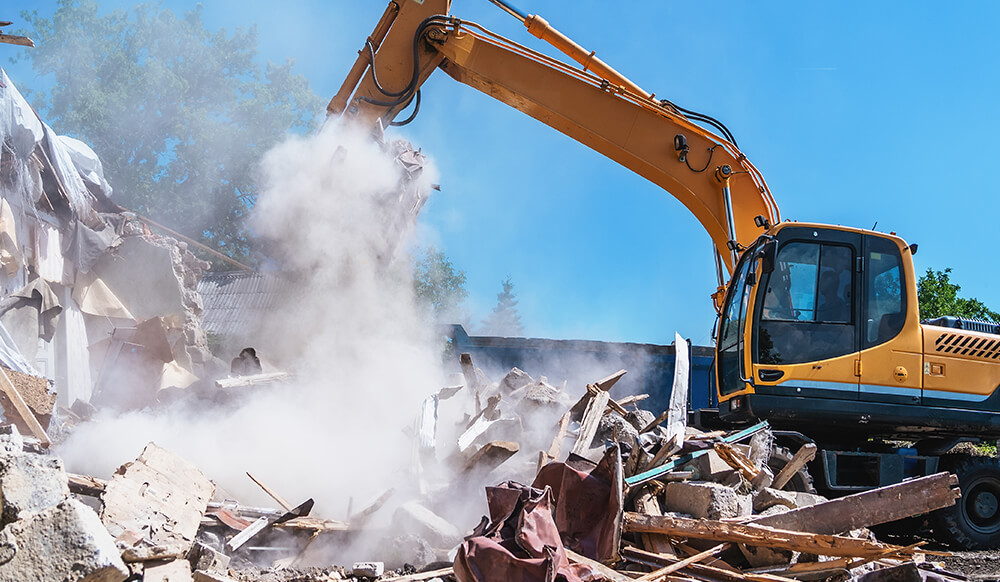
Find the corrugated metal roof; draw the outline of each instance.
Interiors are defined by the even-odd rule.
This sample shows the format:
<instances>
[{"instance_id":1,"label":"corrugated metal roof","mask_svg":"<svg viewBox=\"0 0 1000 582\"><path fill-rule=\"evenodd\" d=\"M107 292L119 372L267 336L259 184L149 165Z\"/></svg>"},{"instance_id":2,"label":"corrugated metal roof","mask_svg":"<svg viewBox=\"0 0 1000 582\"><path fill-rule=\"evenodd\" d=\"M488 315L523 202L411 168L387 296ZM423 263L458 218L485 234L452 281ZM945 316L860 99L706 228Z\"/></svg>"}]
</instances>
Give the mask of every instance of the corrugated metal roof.
<instances>
[{"instance_id":1,"label":"corrugated metal roof","mask_svg":"<svg viewBox=\"0 0 1000 582\"><path fill-rule=\"evenodd\" d=\"M203 300L202 325L206 333L233 338L250 338L256 333L263 314L286 301L291 286L280 272L257 272L232 271L228 272L206 272L197 286Z\"/></svg>"}]
</instances>

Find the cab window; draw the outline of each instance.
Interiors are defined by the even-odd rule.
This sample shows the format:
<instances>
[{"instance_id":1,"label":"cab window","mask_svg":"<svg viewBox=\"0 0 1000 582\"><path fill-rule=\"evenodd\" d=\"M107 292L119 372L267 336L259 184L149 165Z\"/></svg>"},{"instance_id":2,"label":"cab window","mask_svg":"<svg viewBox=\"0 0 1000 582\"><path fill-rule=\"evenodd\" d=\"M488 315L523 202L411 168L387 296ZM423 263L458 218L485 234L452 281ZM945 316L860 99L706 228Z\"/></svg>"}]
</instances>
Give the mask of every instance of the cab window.
<instances>
[{"instance_id":1,"label":"cab window","mask_svg":"<svg viewBox=\"0 0 1000 582\"><path fill-rule=\"evenodd\" d=\"M765 281L757 340L757 362L769 364L789 364L827 359L853 352L855 347L854 304L853 300L855 251L851 246L798 241L786 243L779 249L775 267Z\"/></svg>"},{"instance_id":2,"label":"cab window","mask_svg":"<svg viewBox=\"0 0 1000 582\"><path fill-rule=\"evenodd\" d=\"M870 236L867 238L865 276L866 285L865 326L865 348L871 347L890 340L900 332L905 322L906 300L902 283L903 279L900 253L898 247L891 240Z\"/></svg>"}]
</instances>

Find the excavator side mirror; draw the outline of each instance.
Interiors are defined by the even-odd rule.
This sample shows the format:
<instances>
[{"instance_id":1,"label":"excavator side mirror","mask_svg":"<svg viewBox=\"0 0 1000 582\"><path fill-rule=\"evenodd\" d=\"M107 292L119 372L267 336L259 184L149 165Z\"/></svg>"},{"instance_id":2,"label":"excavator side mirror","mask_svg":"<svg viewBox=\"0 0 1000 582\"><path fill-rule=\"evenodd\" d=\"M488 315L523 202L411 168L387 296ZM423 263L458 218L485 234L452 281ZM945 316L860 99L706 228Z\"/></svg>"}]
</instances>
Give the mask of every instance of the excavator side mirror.
<instances>
[{"instance_id":1,"label":"excavator side mirror","mask_svg":"<svg viewBox=\"0 0 1000 582\"><path fill-rule=\"evenodd\" d=\"M763 245L760 253L761 263L761 270L762 274L771 273L774 269L776 258L777 241L771 240Z\"/></svg>"}]
</instances>

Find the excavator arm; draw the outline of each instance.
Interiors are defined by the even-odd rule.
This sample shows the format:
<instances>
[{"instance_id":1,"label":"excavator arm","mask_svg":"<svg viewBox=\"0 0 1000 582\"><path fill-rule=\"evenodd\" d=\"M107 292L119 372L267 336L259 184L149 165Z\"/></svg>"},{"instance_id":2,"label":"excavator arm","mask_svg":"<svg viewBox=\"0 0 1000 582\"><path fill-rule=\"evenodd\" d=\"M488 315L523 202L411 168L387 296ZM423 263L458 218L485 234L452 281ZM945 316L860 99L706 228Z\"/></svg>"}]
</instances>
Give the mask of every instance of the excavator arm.
<instances>
[{"instance_id":1,"label":"excavator arm","mask_svg":"<svg viewBox=\"0 0 1000 582\"><path fill-rule=\"evenodd\" d=\"M398 0L391 2L337 96L330 102L329 114L354 118L365 124L389 124L408 107L419 106L419 86L438 67L454 79L491 96L582 143L663 188L691 210L711 237L721 261L731 273L742 249L750 245L769 225L780 221L778 210L761 175L731 141L701 127L671 103L656 99L538 17L511 12L521 20L532 34L547 41L584 66L570 66L473 24L448 16L449 0Z\"/></svg>"}]
</instances>

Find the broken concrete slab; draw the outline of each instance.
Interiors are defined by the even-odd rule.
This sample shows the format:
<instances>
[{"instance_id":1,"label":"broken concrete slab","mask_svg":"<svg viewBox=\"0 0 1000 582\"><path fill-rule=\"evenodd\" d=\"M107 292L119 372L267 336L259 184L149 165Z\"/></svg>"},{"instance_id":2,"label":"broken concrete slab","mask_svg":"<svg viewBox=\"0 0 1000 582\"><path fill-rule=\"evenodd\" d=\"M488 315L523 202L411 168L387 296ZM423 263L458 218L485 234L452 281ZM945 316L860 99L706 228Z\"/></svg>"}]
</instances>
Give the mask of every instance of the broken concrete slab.
<instances>
[{"instance_id":1,"label":"broken concrete slab","mask_svg":"<svg viewBox=\"0 0 1000 582\"><path fill-rule=\"evenodd\" d=\"M192 544L215 487L193 464L150 442L135 462L122 467L108 483L101 498L103 503L101 518L111 535L123 541L123 556L126 561L138 561L185 557Z\"/></svg>"},{"instance_id":2,"label":"broken concrete slab","mask_svg":"<svg viewBox=\"0 0 1000 582\"><path fill-rule=\"evenodd\" d=\"M369 561L365 562L357 562L352 565L352 575L356 577L376 578L382 576L385 570L383 562L378 562Z\"/></svg>"},{"instance_id":3,"label":"broken concrete slab","mask_svg":"<svg viewBox=\"0 0 1000 582\"><path fill-rule=\"evenodd\" d=\"M535 381L529 374L514 366L499 383L499 392L508 394L530 384L535 383Z\"/></svg>"},{"instance_id":4,"label":"broken concrete slab","mask_svg":"<svg viewBox=\"0 0 1000 582\"><path fill-rule=\"evenodd\" d=\"M26 516L0 531L0 559L5 560L0 566L0 582L23 582L27 580L56 580L78 582L123 582L130 574L119 553L114 541L94 511L76 499L66 499L57 505Z\"/></svg>"},{"instance_id":5,"label":"broken concrete slab","mask_svg":"<svg viewBox=\"0 0 1000 582\"><path fill-rule=\"evenodd\" d=\"M156 561L152 561L144 563L142 582L193 582L193 577L190 564L187 560L181 559L173 559L175 560Z\"/></svg>"},{"instance_id":6,"label":"broken concrete slab","mask_svg":"<svg viewBox=\"0 0 1000 582\"><path fill-rule=\"evenodd\" d=\"M671 482L664 485L664 510L687 514L699 519L703 518L717 520L747 516L752 513L752 501L749 495L738 494L735 489L718 483L708 482Z\"/></svg>"},{"instance_id":7,"label":"broken concrete slab","mask_svg":"<svg viewBox=\"0 0 1000 582\"><path fill-rule=\"evenodd\" d=\"M69 496L68 478L58 457L43 455L17 452L0 455L0 500L2 500L2 515L0 521L4 526L14 522L26 513L39 511L58 504Z\"/></svg>"}]
</instances>

